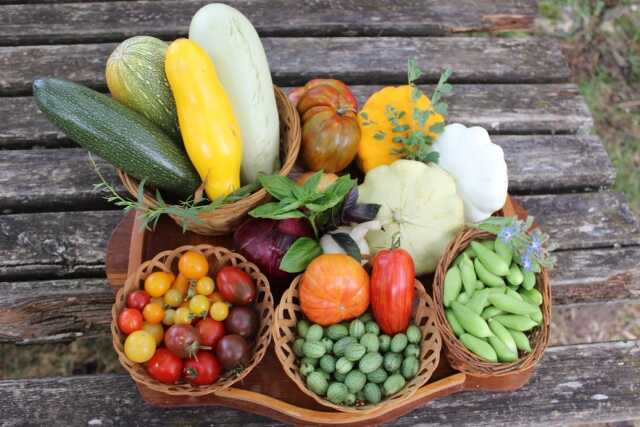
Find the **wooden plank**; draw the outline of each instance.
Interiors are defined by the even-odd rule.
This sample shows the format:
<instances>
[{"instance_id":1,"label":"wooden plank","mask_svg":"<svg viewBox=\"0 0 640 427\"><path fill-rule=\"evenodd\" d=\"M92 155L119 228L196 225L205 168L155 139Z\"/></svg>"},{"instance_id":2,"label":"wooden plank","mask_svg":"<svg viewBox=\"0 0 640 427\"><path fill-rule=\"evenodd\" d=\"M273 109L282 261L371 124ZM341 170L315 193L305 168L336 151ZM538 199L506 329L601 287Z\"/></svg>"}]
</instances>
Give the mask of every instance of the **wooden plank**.
<instances>
[{"instance_id":1,"label":"wooden plank","mask_svg":"<svg viewBox=\"0 0 640 427\"><path fill-rule=\"evenodd\" d=\"M547 38L426 37L422 38L412 37L288 38L263 38L275 83L282 86L302 84L313 78L333 76L351 84L388 83L406 83L406 60L413 57L426 67L423 82L435 82L444 68L453 69L452 82L473 83L541 83L566 82L570 75L557 41ZM84 45L69 45L0 47L0 95L30 94L32 81L37 77L54 76L69 79L98 88L104 88L104 65L115 44L88 44Z\"/></svg>"},{"instance_id":2,"label":"wooden plank","mask_svg":"<svg viewBox=\"0 0 640 427\"><path fill-rule=\"evenodd\" d=\"M459 0L454 3L431 0L405 0L400 2L368 1L365 7L359 0L330 1L300 2L293 8L287 0L239 0L228 2L247 16L262 36L439 36L462 32L530 28L537 13L536 2L532 0L504 0L499 2L471 0ZM29 5L24 4L5 6L0 21L0 44L9 45L121 41L127 37L143 34L169 39L186 36L191 19L195 12L211 1L207 0L82 3Z\"/></svg>"},{"instance_id":3,"label":"wooden plank","mask_svg":"<svg viewBox=\"0 0 640 427\"><path fill-rule=\"evenodd\" d=\"M575 84L515 85L492 84L488 85L463 84L454 86L454 94L447 98L449 106L448 122L459 122L469 125L478 125L486 128L492 133L528 134L565 133L583 132L591 128L593 123L590 113ZM49 148L74 145L61 132L48 122L30 97L0 97L0 117L6 118L0 124L0 148L30 148L35 145ZM361 107L380 86L353 86L352 88ZM433 85L423 86L426 93L432 93Z\"/></svg>"},{"instance_id":4,"label":"wooden plank","mask_svg":"<svg viewBox=\"0 0 640 427\"><path fill-rule=\"evenodd\" d=\"M31 280L16 282L0 282L0 342L5 341L20 343L51 342L71 339L82 336L108 333L108 326L111 320L111 307L114 296L105 279L74 278L51 280ZM564 251L558 252L558 266L552 273L552 293L554 306L564 306L580 303L601 303L640 298L640 268L636 260L640 258L640 247L635 247Z\"/></svg>"},{"instance_id":5,"label":"wooden plank","mask_svg":"<svg viewBox=\"0 0 640 427\"><path fill-rule=\"evenodd\" d=\"M507 393L467 392L436 400L390 424L400 426L422 425L427 426L443 425L470 426L479 424L497 426L550 426L625 420L640 417L640 395L637 390L640 373L640 343L635 341L557 347L547 350L531 381L520 390ZM211 407L163 409L149 406L141 400L130 377L123 374L106 374L68 377L0 381L0 414L6 423L19 425L26 419L36 419L42 423L56 424L62 416L68 425L88 425L135 424L141 420L150 425L181 424L209 426L213 417L216 424L231 426L253 424L282 425L271 420L224 408Z\"/></svg>"},{"instance_id":6,"label":"wooden plank","mask_svg":"<svg viewBox=\"0 0 640 427\"><path fill-rule=\"evenodd\" d=\"M102 194L94 190L94 186L99 180L90 162L88 152L81 148L45 150L16 150L6 151L0 161L0 207L5 213L59 210L86 210L110 207L104 200ZM504 148L510 174L510 191L515 194L553 192L599 188L612 185L615 177L615 172L602 145L597 138L565 135L551 136L500 136L493 137L495 142ZM99 167L109 181L122 188L113 167L96 158Z\"/></svg>"}]
</instances>

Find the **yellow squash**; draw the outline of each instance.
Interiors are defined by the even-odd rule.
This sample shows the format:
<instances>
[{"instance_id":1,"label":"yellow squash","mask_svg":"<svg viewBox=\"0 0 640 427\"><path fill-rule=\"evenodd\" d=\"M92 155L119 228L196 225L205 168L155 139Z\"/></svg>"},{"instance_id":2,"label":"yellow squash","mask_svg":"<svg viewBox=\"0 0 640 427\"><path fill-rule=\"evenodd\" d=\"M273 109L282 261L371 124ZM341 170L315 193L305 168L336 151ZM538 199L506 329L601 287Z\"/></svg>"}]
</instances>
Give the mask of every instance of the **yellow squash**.
<instances>
[{"instance_id":1,"label":"yellow squash","mask_svg":"<svg viewBox=\"0 0 640 427\"><path fill-rule=\"evenodd\" d=\"M171 44L167 50L165 62L165 72L175 99L181 133L188 156L202 179L206 182L205 187L206 194L211 200L229 194L240 187L240 167L242 156L242 143L241 134L230 102L224 88L218 78L214 64L207 53L193 41L186 39L178 39Z\"/></svg>"},{"instance_id":2,"label":"yellow squash","mask_svg":"<svg viewBox=\"0 0 640 427\"><path fill-rule=\"evenodd\" d=\"M407 85L393 87L386 87L375 93L367 100L358 117L361 130L361 137L358 149L358 164L362 171L366 173L370 170L381 165L389 165L401 157L393 152L401 147L399 143L393 142L393 137L405 137L412 131L418 128L413 116L414 107L423 110L430 108L431 103L428 97L423 95L414 103L411 99L412 86ZM392 106L399 112L405 112L404 116L399 119L400 125L409 125L409 130L405 132L392 132L393 126L384 112L387 106ZM440 114L432 113L427 120L423 129L428 129L434 124L444 120ZM433 138L437 137L436 133L428 132L426 133Z\"/></svg>"}]
</instances>

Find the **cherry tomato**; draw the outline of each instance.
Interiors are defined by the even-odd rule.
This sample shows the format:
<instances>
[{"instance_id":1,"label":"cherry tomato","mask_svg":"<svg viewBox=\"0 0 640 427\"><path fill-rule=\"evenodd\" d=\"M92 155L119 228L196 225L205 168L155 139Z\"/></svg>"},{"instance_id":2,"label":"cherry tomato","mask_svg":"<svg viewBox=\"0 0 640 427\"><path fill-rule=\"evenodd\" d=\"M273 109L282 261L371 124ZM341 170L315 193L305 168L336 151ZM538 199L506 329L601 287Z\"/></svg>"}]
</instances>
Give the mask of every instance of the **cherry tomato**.
<instances>
[{"instance_id":1,"label":"cherry tomato","mask_svg":"<svg viewBox=\"0 0 640 427\"><path fill-rule=\"evenodd\" d=\"M149 332L154 338L157 345L161 343L163 339L164 334L164 330L163 326L159 323L155 323L144 322L143 330Z\"/></svg>"},{"instance_id":2,"label":"cherry tomato","mask_svg":"<svg viewBox=\"0 0 640 427\"><path fill-rule=\"evenodd\" d=\"M212 353L207 351L198 351L195 357L188 359L184 364L184 376L187 382L193 385L208 385L214 383L219 378L221 369L219 363Z\"/></svg>"},{"instance_id":3,"label":"cherry tomato","mask_svg":"<svg viewBox=\"0 0 640 427\"><path fill-rule=\"evenodd\" d=\"M153 297L152 299L151 297L150 303L153 303L158 305L164 308L164 306L165 306L163 297Z\"/></svg>"},{"instance_id":4,"label":"cherry tomato","mask_svg":"<svg viewBox=\"0 0 640 427\"><path fill-rule=\"evenodd\" d=\"M150 323L159 323L163 321L164 315L164 309L159 305L155 303L151 303L146 305L143 311L143 315L145 320Z\"/></svg>"},{"instance_id":5,"label":"cherry tomato","mask_svg":"<svg viewBox=\"0 0 640 427\"><path fill-rule=\"evenodd\" d=\"M220 294L219 292L215 292L208 296L208 298L211 304L215 303L216 302L224 302L224 300Z\"/></svg>"},{"instance_id":6,"label":"cherry tomato","mask_svg":"<svg viewBox=\"0 0 640 427\"><path fill-rule=\"evenodd\" d=\"M167 309L165 311L162 323L167 326L170 326L174 324L175 320L176 310L172 309Z\"/></svg>"},{"instance_id":7,"label":"cherry tomato","mask_svg":"<svg viewBox=\"0 0 640 427\"><path fill-rule=\"evenodd\" d=\"M191 324L192 320L193 320L193 316L191 312L188 307L179 307L176 311L174 319L174 324L178 325L182 325Z\"/></svg>"},{"instance_id":8,"label":"cherry tomato","mask_svg":"<svg viewBox=\"0 0 640 427\"><path fill-rule=\"evenodd\" d=\"M225 266L217 272L216 279L217 288L224 300L236 305L248 305L254 302L256 298L257 292L256 286L251 276L241 269L234 266Z\"/></svg>"},{"instance_id":9,"label":"cherry tomato","mask_svg":"<svg viewBox=\"0 0 640 427\"><path fill-rule=\"evenodd\" d=\"M229 306L224 302L220 301L216 302L211 306L210 313L211 318L218 321L222 321L226 319L229 313Z\"/></svg>"},{"instance_id":10,"label":"cherry tomato","mask_svg":"<svg viewBox=\"0 0 640 427\"><path fill-rule=\"evenodd\" d=\"M179 380L183 370L183 361L178 357L165 348L159 348L155 353L151 359L147 362L146 367L147 371L151 377L165 384L174 384Z\"/></svg>"},{"instance_id":11,"label":"cherry tomato","mask_svg":"<svg viewBox=\"0 0 640 427\"><path fill-rule=\"evenodd\" d=\"M178 307L182 304L183 300L183 294L178 290L174 288L170 288L164 295L163 299L165 304L170 307Z\"/></svg>"},{"instance_id":12,"label":"cherry tomato","mask_svg":"<svg viewBox=\"0 0 640 427\"><path fill-rule=\"evenodd\" d=\"M137 290L127 295L127 307L136 309L142 311L145 305L149 303L151 298L149 294L143 290Z\"/></svg>"},{"instance_id":13,"label":"cherry tomato","mask_svg":"<svg viewBox=\"0 0 640 427\"><path fill-rule=\"evenodd\" d=\"M206 316L208 311L210 307L210 303L206 296L202 295L196 295L190 300L189 307L190 311L197 317L202 317Z\"/></svg>"},{"instance_id":14,"label":"cherry tomato","mask_svg":"<svg viewBox=\"0 0 640 427\"><path fill-rule=\"evenodd\" d=\"M198 252L192 251L188 251L180 257L178 265L179 272L185 275L189 279L197 280L203 277L208 273L209 267L206 257Z\"/></svg>"},{"instance_id":15,"label":"cherry tomato","mask_svg":"<svg viewBox=\"0 0 640 427\"><path fill-rule=\"evenodd\" d=\"M215 283L211 277L205 276L197 281L196 286L196 293L207 296L212 294L215 288Z\"/></svg>"},{"instance_id":16,"label":"cherry tomato","mask_svg":"<svg viewBox=\"0 0 640 427\"><path fill-rule=\"evenodd\" d=\"M197 329L190 325L173 325L166 331L164 339L166 347L177 356L183 358L188 358L194 356L200 348L200 338Z\"/></svg>"},{"instance_id":17,"label":"cherry tomato","mask_svg":"<svg viewBox=\"0 0 640 427\"><path fill-rule=\"evenodd\" d=\"M210 318L206 318L201 320L196 324L196 328L200 336L200 341L202 345L210 347L215 347L217 343L225 334L225 329L223 323L219 321Z\"/></svg>"},{"instance_id":18,"label":"cherry tomato","mask_svg":"<svg viewBox=\"0 0 640 427\"><path fill-rule=\"evenodd\" d=\"M175 289L181 292L183 299L187 294L187 293L189 286L189 280L184 274L180 273L179 273L174 282L172 286Z\"/></svg>"},{"instance_id":19,"label":"cherry tomato","mask_svg":"<svg viewBox=\"0 0 640 427\"><path fill-rule=\"evenodd\" d=\"M118 317L118 326L121 332L127 335L135 331L142 329L143 325L143 317L141 313L138 309L132 308L125 308Z\"/></svg>"},{"instance_id":20,"label":"cherry tomato","mask_svg":"<svg viewBox=\"0 0 640 427\"><path fill-rule=\"evenodd\" d=\"M149 360L154 355L156 348L156 343L154 337L149 332L142 330L138 330L129 335L125 340L124 349L126 357L132 361L138 363L143 363Z\"/></svg>"},{"instance_id":21,"label":"cherry tomato","mask_svg":"<svg viewBox=\"0 0 640 427\"><path fill-rule=\"evenodd\" d=\"M160 297L164 295L170 287L175 278L175 277L171 272L158 271L149 275L145 280L145 285L144 283L145 290L150 296L155 297Z\"/></svg>"}]
</instances>

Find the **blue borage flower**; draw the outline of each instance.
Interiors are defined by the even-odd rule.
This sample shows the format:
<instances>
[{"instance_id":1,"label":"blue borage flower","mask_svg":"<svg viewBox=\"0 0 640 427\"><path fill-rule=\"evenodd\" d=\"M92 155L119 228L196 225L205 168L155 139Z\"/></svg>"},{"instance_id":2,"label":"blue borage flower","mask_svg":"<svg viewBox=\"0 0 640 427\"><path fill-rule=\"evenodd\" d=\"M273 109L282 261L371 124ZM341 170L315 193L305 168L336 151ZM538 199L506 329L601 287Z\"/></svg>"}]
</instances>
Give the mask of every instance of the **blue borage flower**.
<instances>
[{"instance_id":1,"label":"blue borage flower","mask_svg":"<svg viewBox=\"0 0 640 427\"><path fill-rule=\"evenodd\" d=\"M514 260L526 271L539 272L541 267L552 269L555 263L555 257L551 256L549 252L555 247L547 242L549 237L538 229L529 232L533 224L534 218L530 216L524 220L520 220L515 217L491 217L479 223L470 224L470 226L477 229L495 234L502 242L511 247L514 254Z\"/></svg>"}]
</instances>

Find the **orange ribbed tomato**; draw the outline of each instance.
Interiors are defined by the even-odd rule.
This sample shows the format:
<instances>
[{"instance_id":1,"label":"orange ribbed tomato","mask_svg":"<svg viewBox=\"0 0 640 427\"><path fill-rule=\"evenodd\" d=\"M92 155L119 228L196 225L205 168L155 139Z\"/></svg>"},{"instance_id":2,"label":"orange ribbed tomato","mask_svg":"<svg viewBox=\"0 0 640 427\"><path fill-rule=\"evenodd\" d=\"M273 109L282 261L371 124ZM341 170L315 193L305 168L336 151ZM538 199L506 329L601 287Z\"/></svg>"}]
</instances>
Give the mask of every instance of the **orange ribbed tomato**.
<instances>
[{"instance_id":1,"label":"orange ribbed tomato","mask_svg":"<svg viewBox=\"0 0 640 427\"><path fill-rule=\"evenodd\" d=\"M323 254L316 258L310 263L302 277L299 292L301 308L306 317L313 322L323 325L330 325L359 316L366 311L369 305L370 295L370 286L369 275L357 261L348 255L340 254Z\"/></svg>"}]
</instances>

